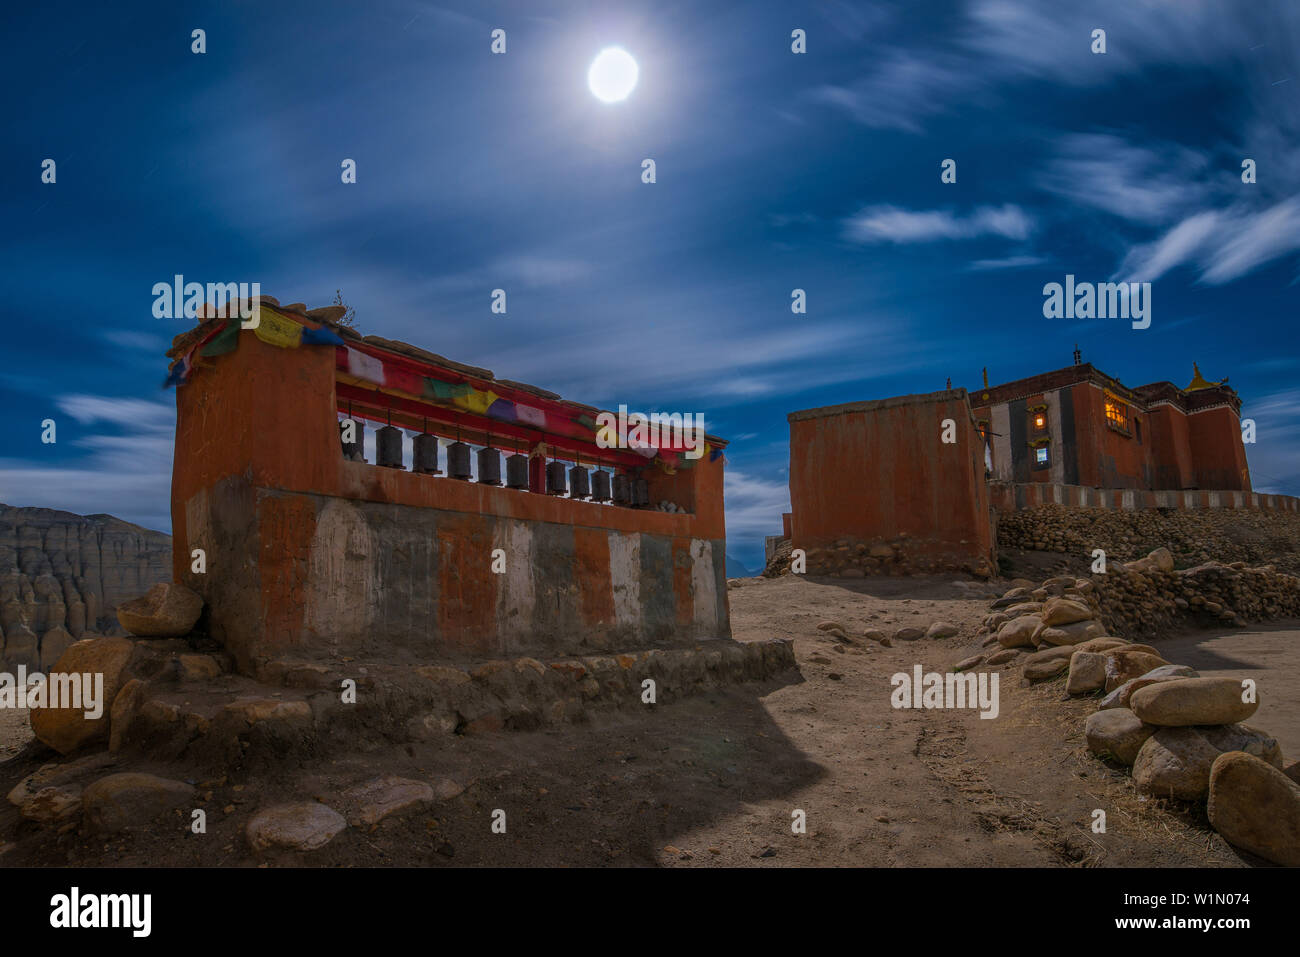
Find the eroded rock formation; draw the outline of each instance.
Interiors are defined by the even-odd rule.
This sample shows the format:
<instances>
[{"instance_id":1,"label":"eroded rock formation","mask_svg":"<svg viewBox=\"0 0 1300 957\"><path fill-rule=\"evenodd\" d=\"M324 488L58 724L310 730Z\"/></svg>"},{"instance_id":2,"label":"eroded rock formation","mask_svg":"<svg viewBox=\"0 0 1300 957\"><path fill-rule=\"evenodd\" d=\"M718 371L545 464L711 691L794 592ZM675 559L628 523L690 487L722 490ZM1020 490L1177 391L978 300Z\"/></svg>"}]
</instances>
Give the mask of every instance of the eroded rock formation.
<instances>
[{"instance_id":1,"label":"eroded rock formation","mask_svg":"<svg viewBox=\"0 0 1300 957\"><path fill-rule=\"evenodd\" d=\"M90 634L123 634L114 614L118 604L142 595L154 584L171 578L171 544L169 535L137 526L105 514L86 516L45 508L22 508L0 505L0 666L11 671L19 665L46 670L72 642Z\"/></svg>"}]
</instances>

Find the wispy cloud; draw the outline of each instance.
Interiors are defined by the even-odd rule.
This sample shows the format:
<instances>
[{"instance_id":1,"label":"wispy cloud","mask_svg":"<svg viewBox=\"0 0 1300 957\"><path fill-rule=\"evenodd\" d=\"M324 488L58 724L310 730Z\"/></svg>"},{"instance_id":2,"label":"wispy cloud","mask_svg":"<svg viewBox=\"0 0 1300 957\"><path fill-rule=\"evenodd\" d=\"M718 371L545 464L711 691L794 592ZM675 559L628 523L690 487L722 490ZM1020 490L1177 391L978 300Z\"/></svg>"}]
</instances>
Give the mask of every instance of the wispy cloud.
<instances>
[{"instance_id":1,"label":"wispy cloud","mask_svg":"<svg viewBox=\"0 0 1300 957\"><path fill-rule=\"evenodd\" d=\"M965 99L960 94L978 86L974 73L960 60L936 54L920 55L905 51L896 51L887 55L859 79L843 85L823 84L809 91L811 101L842 109L864 126L920 133L925 118L943 112L954 100Z\"/></svg>"},{"instance_id":2,"label":"wispy cloud","mask_svg":"<svg viewBox=\"0 0 1300 957\"><path fill-rule=\"evenodd\" d=\"M1300 483L1300 416L1296 415L1300 407L1300 389L1288 389L1243 402L1242 417L1254 419L1256 424L1256 443L1246 447L1254 490L1261 492L1277 492L1293 494Z\"/></svg>"},{"instance_id":3,"label":"wispy cloud","mask_svg":"<svg viewBox=\"0 0 1300 957\"><path fill-rule=\"evenodd\" d=\"M972 271L990 271L1023 268L1042 264L1048 260L1044 257L1029 255L1019 255L996 259L990 259L976 260L969 264L968 269Z\"/></svg>"},{"instance_id":4,"label":"wispy cloud","mask_svg":"<svg viewBox=\"0 0 1300 957\"><path fill-rule=\"evenodd\" d=\"M998 236L1015 240L1026 239L1033 228L1033 219L1018 206L1007 204L1000 207L980 206L965 217L950 211L912 211L889 205L870 206L843 221L843 235L849 240L861 243L889 242L899 244L930 242L940 240L962 240L988 236Z\"/></svg>"},{"instance_id":5,"label":"wispy cloud","mask_svg":"<svg viewBox=\"0 0 1300 957\"><path fill-rule=\"evenodd\" d=\"M1196 263L1202 281L1211 285L1221 285L1236 280L1269 263L1300 250L1300 197L1292 197L1262 210L1248 211L1236 206L1223 211L1206 211L1191 215L1154 241L1131 248L1117 271L1117 276L1136 281L1154 280L1175 267Z\"/></svg>"},{"instance_id":6,"label":"wispy cloud","mask_svg":"<svg viewBox=\"0 0 1300 957\"><path fill-rule=\"evenodd\" d=\"M761 541L764 536L781 534L781 514L790 510L789 488L787 482L760 478L735 468L728 468L725 474L724 489L728 540Z\"/></svg>"},{"instance_id":7,"label":"wispy cloud","mask_svg":"<svg viewBox=\"0 0 1300 957\"><path fill-rule=\"evenodd\" d=\"M1193 209L1205 201L1210 191L1209 184L1203 181L1209 164L1203 153L1168 143L1138 146L1117 135L1104 133L1070 133L1057 142L1055 156L1039 180L1042 188L1081 207L1098 209L1124 219L1153 224L1168 222L1182 211Z\"/></svg>"},{"instance_id":8,"label":"wispy cloud","mask_svg":"<svg viewBox=\"0 0 1300 957\"><path fill-rule=\"evenodd\" d=\"M160 356L166 352L169 342L161 336L121 329L110 329L102 332L101 337L104 341L124 349L156 353Z\"/></svg>"},{"instance_id":9,"label":"wispy cloud","mask_svg":"<svg viewBox=\"0 0 1300 957\"><path fill-rule=\"evenodd\" d=\"M170 493L175 411L170 403L79 394L57 398L55 407L81 425L107 425L121 432L84 435L72 444L86 453L67 464L44 465L28 460L0 459L0 501L16 506L40 506L87 514L106 512L146 527L164 530L170 529ZM59 443L65 442L66 429L59 430Z\"/></svg>"}]
</instances>

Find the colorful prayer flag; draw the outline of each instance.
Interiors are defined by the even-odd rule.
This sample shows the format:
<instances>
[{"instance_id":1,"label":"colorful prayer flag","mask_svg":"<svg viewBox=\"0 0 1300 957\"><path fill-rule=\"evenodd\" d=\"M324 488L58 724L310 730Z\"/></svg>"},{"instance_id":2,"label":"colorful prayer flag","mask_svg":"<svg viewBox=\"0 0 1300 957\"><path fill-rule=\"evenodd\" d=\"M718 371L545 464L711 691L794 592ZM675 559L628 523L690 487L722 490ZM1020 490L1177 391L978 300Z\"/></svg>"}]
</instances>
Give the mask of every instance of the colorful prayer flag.
<instances>
[{"instance_id":1,"label":"colorful prayer flag","mask_svg":"<svg viewBox=\"0 0 1300 957\"><path fill-rule=\"evenodd\" d=\"M297 348L300 344L304 328L298 323L268 309L262 308L260 321L254 332L259 339L271 345L282 348Z\"/></svg>"},{"instance_id":2,"label":"colorful prayer flag","mask_svg":"<svg viewBox=\"0 0 1300 957\"><path fill-rule=\"evenodd\" d=\"M535 408L520 404L516 404L516 413L519 422L537 427L541 429L546 429L546 417L543 411Z\"/></svg>"},{"instance_id":3,"label":"colorful prayer flag","mask_svg":"<svg viewBox=\"0 0 1300 957\"><path fill-rule=\"evenodd\" d=\"M344 340L332 330L327 327L322 327L318 329L311 329L303 327L301 342L305 345L330 345L341 346L345 345Z\"/></svg>"},{"instance_id":4,"label":"colorful prayer flag","mask_svg":"<svg viewBox=\"0 0 1300 957\"><path fill-rule=\"evenodd\" d=\"M228 319L221 330L201 347L200 355L207 357L213 357L227 354L237 349L240 324L239 319Z\"/></svg>"},{"instance_id":5,"label":"colorful prayer flag","mask_svg":"<svg viewBox=\"0 0 1300 957\"><path fill-rule=\"evenodd\" d=\"M368 355L350 347L346 347L348 359L348 372L352 375L365 380L379 384L385 384L384 367L382 360Z\"/></svg>"}]
</instances>

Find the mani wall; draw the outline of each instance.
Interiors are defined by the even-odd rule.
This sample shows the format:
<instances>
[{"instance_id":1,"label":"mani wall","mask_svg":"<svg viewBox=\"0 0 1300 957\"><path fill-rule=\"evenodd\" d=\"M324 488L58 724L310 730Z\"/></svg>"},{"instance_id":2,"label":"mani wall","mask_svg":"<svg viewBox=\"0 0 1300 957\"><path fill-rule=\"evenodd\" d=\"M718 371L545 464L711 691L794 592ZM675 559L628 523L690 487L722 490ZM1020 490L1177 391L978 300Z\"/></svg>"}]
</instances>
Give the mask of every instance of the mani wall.
<instances>
[{"instance_id":1,"label":"mani wall","mask_svg":"<svg viewBox=\"0 0 1300 957\"><path fill-rule=\"evenodd\" d=\"M479 406L441 402L443 383L467 396L486 395L565 413L556 396L405 346L335 327L347 345L280 347L244 330L234 350L202 363L177 393L177 425L172 495L175 579L200 593L208 604L207 629L233 656L241 672L257 674L273 660L381 657L390 662L520 657L683 645L730 636L724 560L723 461L719 450L685 468L659 469L635 452L605 452L607 466L646 482L650 502L677 502L680 512L625 507L519 489L377 465L342 454L340 415L506 448L546 448L569 459L582 458L583 443L536 426L488 420ZM287 307L279 317L315 330L322 324ZM194 547L206 550L206 570L196 575L189 558ZM174 345L172 355L194 347L192 336ZM591 445L584 460L592 465L597 450ZM495 548L505 553L494 571ZM715 451L726 444L710 436Z\"/></svg>"}]
</instances>

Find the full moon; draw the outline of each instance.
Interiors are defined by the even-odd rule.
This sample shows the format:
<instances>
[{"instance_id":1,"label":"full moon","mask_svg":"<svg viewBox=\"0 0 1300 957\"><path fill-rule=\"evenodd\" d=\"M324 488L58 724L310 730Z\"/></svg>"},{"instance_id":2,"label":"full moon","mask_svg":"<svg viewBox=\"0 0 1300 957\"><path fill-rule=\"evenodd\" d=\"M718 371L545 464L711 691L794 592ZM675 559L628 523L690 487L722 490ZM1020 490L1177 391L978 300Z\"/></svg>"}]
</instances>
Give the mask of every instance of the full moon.
<instances>
[{"instance_id":1,"label":"full moon","mask_svg":"<svg viewBox=\"0 0 1300 957\"><path fill-rule=\"evenodd\" d=\"M623 48L615 46L606 48L599 53L590 66L588 74L588 81L591 92L603 102L610 103L625 100L635 87L639 76L639 68L634 58Z\"/></svg>"}]
</instances>

